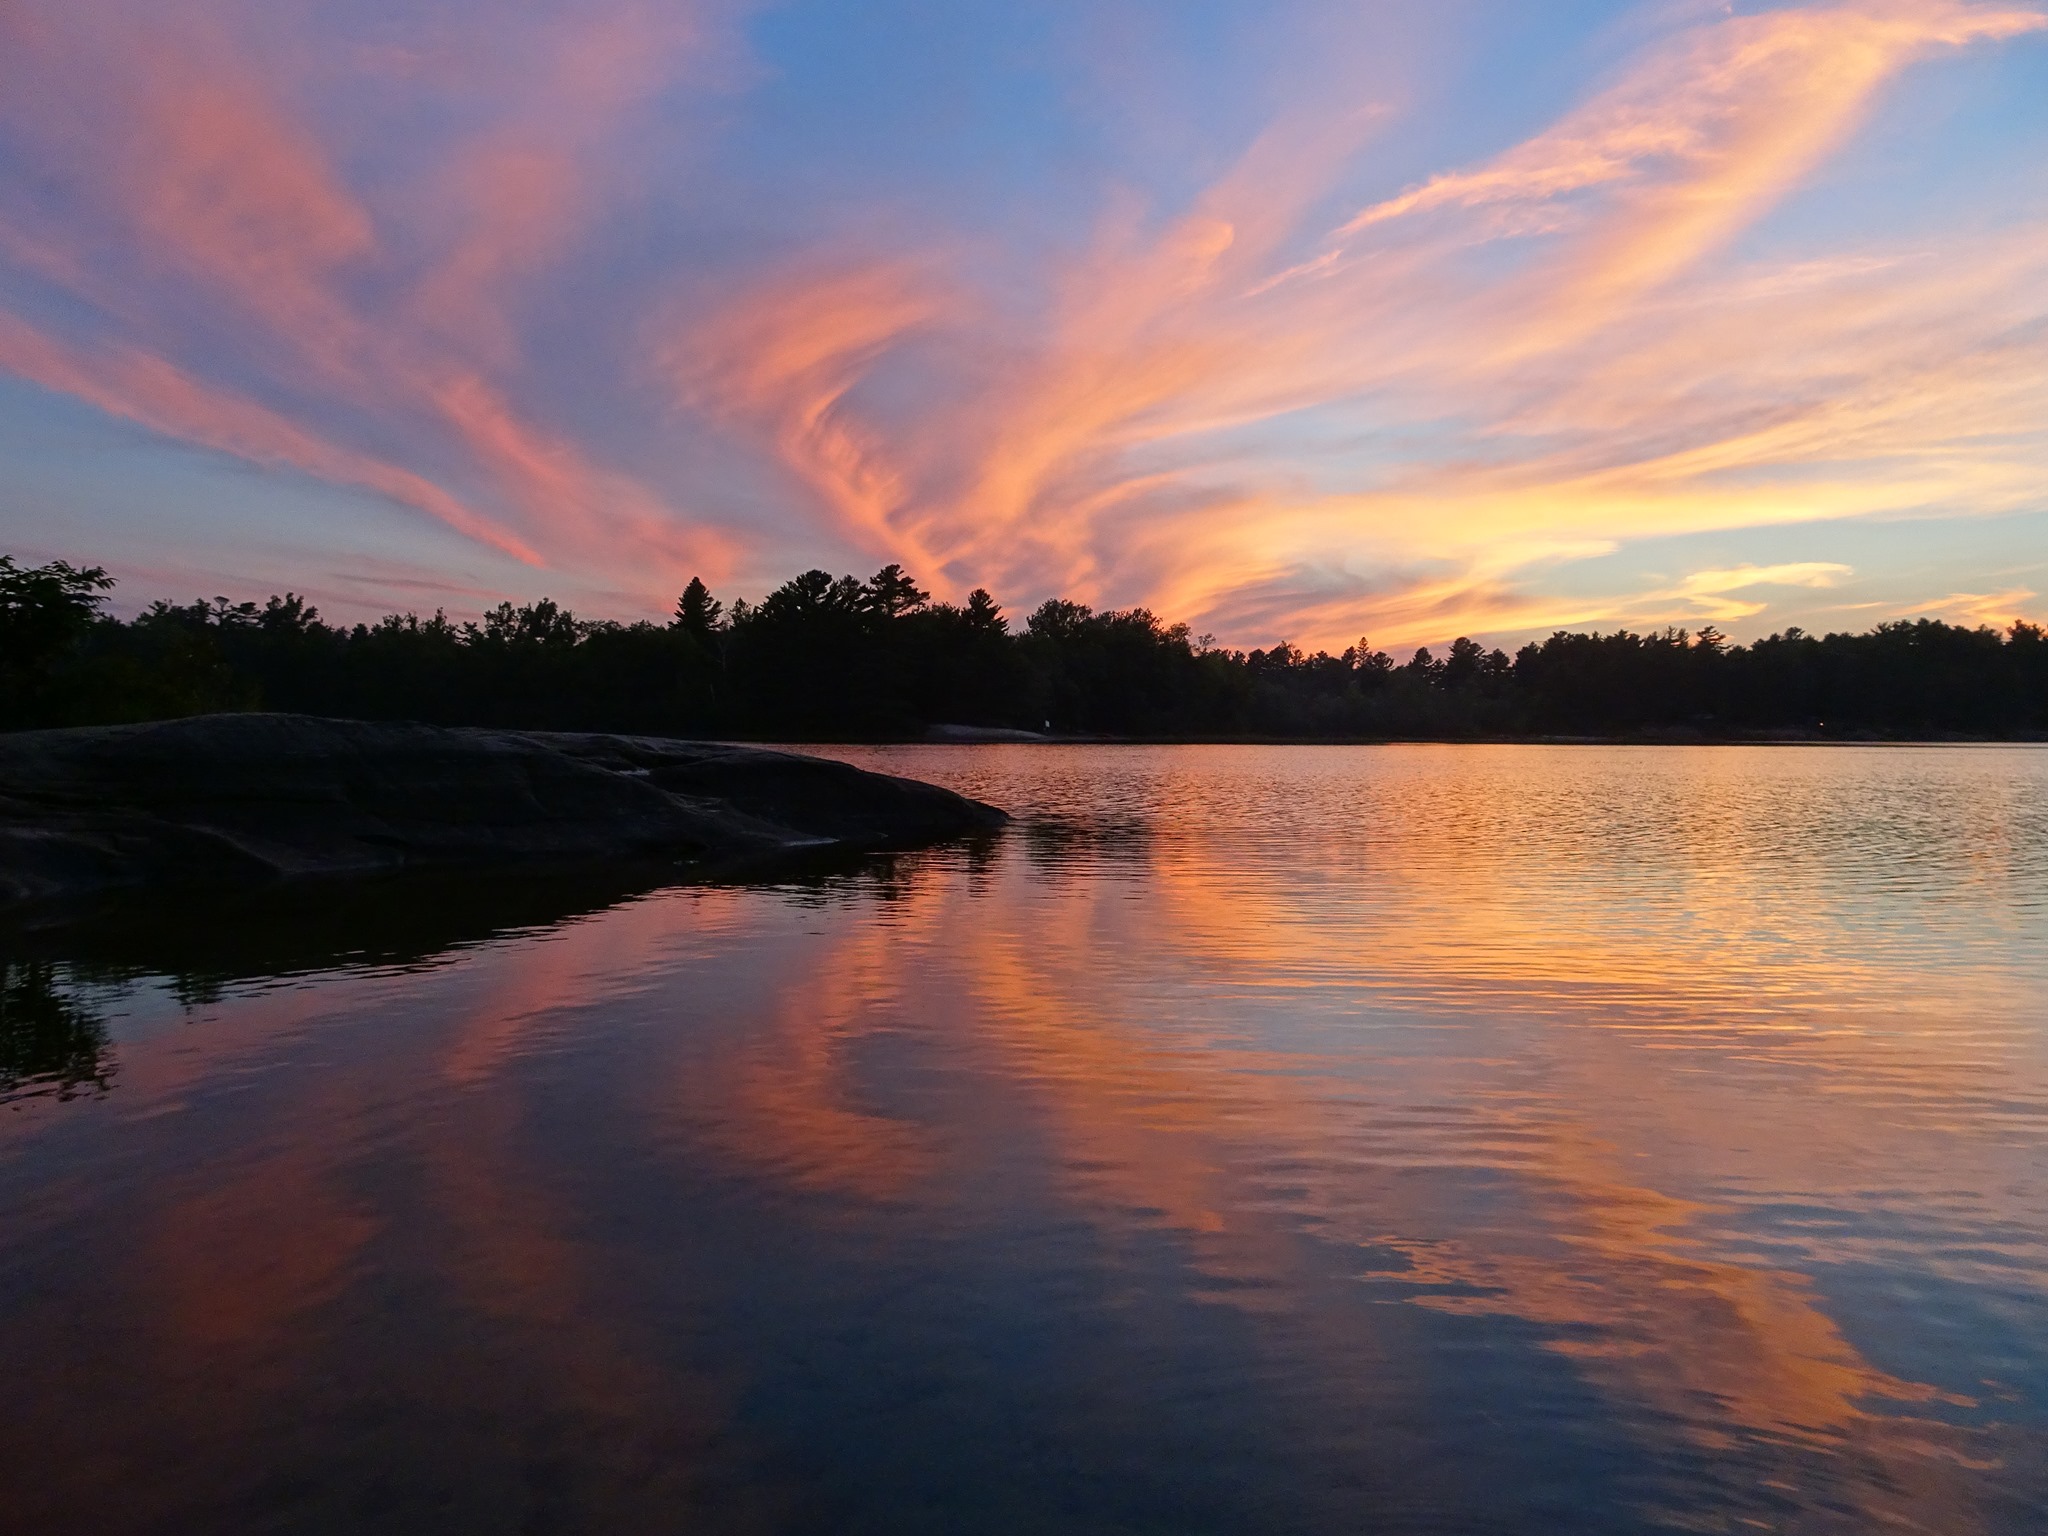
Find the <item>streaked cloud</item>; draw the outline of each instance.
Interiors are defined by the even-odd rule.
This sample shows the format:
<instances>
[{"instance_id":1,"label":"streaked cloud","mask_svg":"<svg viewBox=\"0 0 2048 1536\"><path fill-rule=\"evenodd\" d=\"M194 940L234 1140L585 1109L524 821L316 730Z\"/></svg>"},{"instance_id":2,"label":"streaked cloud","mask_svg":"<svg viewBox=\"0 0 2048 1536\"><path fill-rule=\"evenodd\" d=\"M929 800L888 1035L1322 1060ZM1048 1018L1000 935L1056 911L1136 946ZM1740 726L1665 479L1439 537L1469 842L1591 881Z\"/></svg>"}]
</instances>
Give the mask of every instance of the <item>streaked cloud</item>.
<instances>
[{"instance_id":1,"label":"streaked cloud","mask_svg":"<svg viewBox=\"0 0 2048 1536\"><path fill-rule=\"evenodd\" d=\"M1957 592L1911 604L1907 612L1911 615L1943 618L1954 623L2006 627L2018 620L2032 618L2039 623L2038 593L2031 588L2013 587L1994 593Z\"/></svg>"},{"instance_id":2,"label":"streaked cloud","mask_svg":"<svg viewBox=\"0 0 2048 1536\"><path fill-rule=\"evenodd\" d=\"M550 580L658 604L687 573L762 583L791 562L905 561L943 590L1146 604L1238 643L1414 644L1580 623L1737 621L1853 563L1857 519L1997 516L2038 508L2048 475L2048 224L2017 200L1940 227L1818 217L1803 199L1918 66L2035 47L2048 15L2014 4L1882 0L1641 14L1637 48L1544 121L1515 124L1424 79L1333 94L1326 69L1199 185L1121 177L1063 189L1062 222L996 235L896 174L888 194L819 174L768 132L792 106L742 4L527 0L484 17L466 0L404 6L24 0L0 17L0 367L158 433L393 500L472 540L482 565L449 572L449 589ZM1562 572L1645 539L1840 523L1842 561L1749 560L1592 597ZM1414 174L1380 170L1435 115L1471 105L1494 142ZM1371 22L1427 33L1462 24L1408 0L1362 20L1315 0L1327 35Z\"/></svg>"},{"instance_id":3,"label":"streaked cloud","mask_svg":"<svg viewBox=\"0 0 2048 1536\"><path fill-rule=\"evenodd\" d=\"M70 347L0 314L0 367L50 390L72 395L114 415L166 434L259 464L293 468L340 484L360 486L436 517L457 531L531 566L542 559L527 545L417 473L326 441L278 412L200 382L154 353L120 349L91 352Z\"/></svg>"},{"instance_id":4,"label":"streaked cloud","mask_svg":"<svg viewBox=\"0 0 2048 1536\"><path fill-rule=\"evenodd\" d=\"M512 394L530 375L506 307L509 287L550 267L593 220L627 108L657 90L700 32L702 9L635 3L523 6L513 24L526 48L474 50L464 93L485 100L484 127L421 146L415 175L431 190L425 202L403 181L350 187L337 149L362 128L346 111L333 123L287 99L294 84L316 101L356 15L331 36L312 7L296 7L284 34L233 0L197 0L172 10L114 0L90 13L32 2L21 7L3 117L24 168L61 179L54 209L10 188L34 271L73 302L36 308L64 319L9 315L0 365L170 436L368 490L431 515L490 549L538 567L590 550L671 576L689 567L729 568L735 543L621 470L601 465L569 435L524 417ZM430 37L438 20L428 6L415 19Z\"/></svg>"},{"instance_id":5,"label":"streaked cloud","mask_svg":"<svg viewBox=\"0 0 2048 1536\"><path fill-rule=\"evenodd\" d=\"M1695 572L1686 577L1677 590L1687 595L1702 596L1718 595L1766 585L1818 588L1833 586L1839 578L1853 572L1849 566L1824 562L1799 562L1767 567L1744 566L1736 568Z\"/></svg>"},{"instance_id":6,"label":"streaked cloud","mask_svg":"<svg viewBox=\"0 0 2048 1536\"><path fill-rule=\"evenodd\" d=\"M1777 202L1862 120L1879 88L1920 57L2041 27L2041 15L1940 3L1789 9L1712 21L1653 49L1588 106L1476 171L1449 173L1356 214L1305 264L1285 255L1320 185L1272 170L1273 135L1157 236L1120 213L1061 278L1051 312L1000 342L1007 364L976 392L939 395L907 421L862 414L859 382L834 375L834 431L862 443L864 525L894 529L962 580L1152 604L1236 634L1249 617L1331 644L1364 628L1400 640L1595 618L1599 611L1517 590L1562 556L1638 536L1925 509L1995 513L2037 498L2044 461L2044 226L1907 247L1700 266ZM792 399L776 437L803 474L809 403ZM1668 592L1672 618L1701 615L1699 589ZM802 300L775 309L796 335L809 329ZM1432 573L1389 591L1384 572L1423 566ZM1423 435L1423 450L1372 440Z\"/></svg>"}]
</instances>

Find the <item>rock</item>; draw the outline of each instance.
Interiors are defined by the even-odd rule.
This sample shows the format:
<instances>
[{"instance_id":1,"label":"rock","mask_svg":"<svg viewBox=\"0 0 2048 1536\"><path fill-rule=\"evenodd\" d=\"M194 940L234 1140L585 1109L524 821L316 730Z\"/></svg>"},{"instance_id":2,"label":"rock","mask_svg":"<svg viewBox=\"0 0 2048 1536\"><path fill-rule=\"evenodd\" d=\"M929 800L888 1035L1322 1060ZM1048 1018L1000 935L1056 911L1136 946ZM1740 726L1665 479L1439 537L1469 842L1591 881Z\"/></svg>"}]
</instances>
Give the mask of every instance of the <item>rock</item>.
<instances>
[{"instance_id":1,"label":"rock","mask_svg":"<svg viewBox=\"0 0 2048 1536\"><path fill-rule=\"evenodd\" d=\"M1003 812L936 787L798 754L655 738L464 729L345 721L279 714L233 714L145 724L0 734L0 908L162 885L241 885L283 879L369 875L424 868L633 859L722 863L825 850L909 846L1001 826Z\"/></svg>"}]
</instances>

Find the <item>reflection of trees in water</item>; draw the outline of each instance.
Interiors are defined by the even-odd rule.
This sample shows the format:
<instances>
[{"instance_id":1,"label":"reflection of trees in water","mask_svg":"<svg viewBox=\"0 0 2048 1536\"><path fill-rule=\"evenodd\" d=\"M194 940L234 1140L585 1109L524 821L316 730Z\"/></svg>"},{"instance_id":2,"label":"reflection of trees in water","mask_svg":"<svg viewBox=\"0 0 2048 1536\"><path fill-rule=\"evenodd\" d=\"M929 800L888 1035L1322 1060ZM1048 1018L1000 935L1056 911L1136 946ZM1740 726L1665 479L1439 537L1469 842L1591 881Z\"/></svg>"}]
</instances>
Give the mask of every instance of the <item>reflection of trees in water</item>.
<instances>
[{"instance_id":1,"label":"reflection of trees in water","mask_svg":"<svg viewBox=\"0 0 2048 1536\"><path fill-rule=\"evenodd\" d=\"M1157 856L1160 841L1151 826L1137 817L1093 817L1036 816L1020 820L1001 834L964 838L919 850L821 858L810 867L790 866L769 883L792 905L817 909L873 901L892 904L910 901L940 875L963 875L965 893L972 898L987 895L1004 859L1020 856L1028 862L1033 877L1041 881L1083 875L1106 866L1138 866Z\"/></svg>"},{"instance_id":2,"label":"reflection of trees in water","mask_svg":"<svg viewBox=\"0 0 2048 1536\"><path fill-rule=\"evenodd\" d=\"M774 878L763 882L793 906L819 909L871 901L893 904L911 899L942 871L964 875L969 895L983 894L1001 859L1004 833L959 838L921 849L850 854L839 852L819 856L807 862L785 860Z\"/></svg>"},{"instance_id":3,"label":"reflection of trees in water","mask_svg":"<svg viewBox=\"0 0 2048 1536\"><path fill-rule=\"evenodd\" d=\"M0 1101L50 1094L65 1100L88 1088L104 1093L114 1072L106 1027L100 1018L57 988L56 967L47 962L0 962Z\"/></svg>"},{"instance_id":4,"label":"reflection of trees in water","mask_svg":"<svg viewBox=\"0 0 2048 1536\"><path fill-rule=\"evenodd\" d=\"M1138 816L1103 816L1081 817L1055 815L1031 817L1021 824L1025 852L1038 876L1047 877L1111 865L1138 865L1152 856L1156 841L1152 827Z\"/></svg>"}]
</instances>

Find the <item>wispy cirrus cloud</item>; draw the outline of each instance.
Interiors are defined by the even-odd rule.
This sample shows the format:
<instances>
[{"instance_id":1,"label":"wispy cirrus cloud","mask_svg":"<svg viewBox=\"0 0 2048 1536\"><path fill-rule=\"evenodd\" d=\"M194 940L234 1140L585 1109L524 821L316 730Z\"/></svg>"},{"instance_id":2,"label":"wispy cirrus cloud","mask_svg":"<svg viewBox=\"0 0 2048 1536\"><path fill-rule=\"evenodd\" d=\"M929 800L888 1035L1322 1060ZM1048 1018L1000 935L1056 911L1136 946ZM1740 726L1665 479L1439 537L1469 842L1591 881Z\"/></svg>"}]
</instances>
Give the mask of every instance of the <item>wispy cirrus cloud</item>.
<instances>
[{"instance_id":1,"label":"wispy cirrus cloud","mask_svg":"<svg viewBox=\"0 0 2048 1536\"><path fill-rule=\"evenodd\" d=\"M861 521L925 550L957 580L1152 604L1237 635L1253 622L1332 644L1365 628L1399 641L1581 618L1599 606L1534 596L1525 582L1558 559L1633 537L1920 509L1996 512L2024 504L2048 467L2048 245L2042 225L1781 261L1716 259L1855 131L1885 86L1918 60L2042 29L2042 13L1937 0L1876 0L1720 17L1653 46L1581 108L1485 164L1436 176L1348 216L1305 261L1287 254L1345 156L1275 156L1276 132L1159 234L1114 214L1093 249L1068 265L1049 310L992 342L1006 361L987 378L944 384L916 410L869 402L858 372L884 350L870 346L832 376L832 429L891 472L868 475ZM1697 587L1636 596L1678 618L1755 609ZM791 399L766 434L805 476L807 405ZM782 295L766 308L790 328L778 351L808 332L804 300ZM1385 573L1429 570L1396 591ZM734 313L764 312L750 292Z\"/></svg>"},{"instance_id":2,"label":"wispy cirrus cloud","mask_svg":"<svg viewBox=\"0 0 2048 1536\"><path fill-rule=\"evenodd\" d=\"M0 314L0 369L161 433L260 464L295 469L338 484L359 486L430 514L461 533L531 566L542 558L520 540L417 473L326 440L262 404L204 384L153 353L133 350L72 348Z\"/></svg>"},{"instance_id":3,"label":"wispy cirrus cloud","mask_svg":"<svg viewBox=\"0 0 2048 1536\"><path fill-rule=\"evenodd\" d=\"M1912 604L1899 615L1938 617L1969 625L2003 628L2031 617L2039 623L2039 609L2035 606L2040 594L2031 588L2014 587L1993 593L1956 592Z\"/></svg>"},{"instance_id":4,"label":"wispy cirrus cloud","mask_svg":"<svg viewBox=\"0 0 2048 1536\"><path fill-rule=\"evenodd\" d=\"M1878 92L1908 65L1934 52L2021 35L2045 24L2040 12L1930 0L1803 7L1732 17L1692 30L1640 62L1622 80L1553 127L1481 167L1443 174L1360 212L1338 230L1333 254L1375 227L1443 210L1468 216L1458 235L1487 235L1572 234L1557 265L1539 272L1548 302L1508 336L1513 350L1553 347L1609 316L1617 304L1678 274L1733 237L1798 184L1862 122Z\"/></svg>"},{"instance_id":5,"label":"wispy cirrus cloud","mask_svg":"<svg viewBox=\"0 0 2048 1536\"><path fill-rule=\"evenodd\" d=\"M442 130L414 148L427 196L388 176L351 177L343 155L360 124L321 120L317 101L391 63L391 54L347 48L356 13L292 6L291 26L237 0L192 0L172 10L119 2L87 12L26 0L15 12L0 120L19 166L58 180L59 198L5 186L15 231L3 253L65 300L8 316L0 367L170 436L373 492L424 512L485 547L529 564L630 563L664 581L689 567L729 568L736 542L513 403L532 372L517 343L511 289L559 261L618 191L613 138L683 65L710 25L710 7L616 0L591 6L524 6L509 27L525 46L407 54L409 91L449 94L439 59L460 58L462 97L483 103L480 125ZM415 19L424 36L449 41L429 7Z\"/></svg>"},{"instance_id":6,"label":"wispy cirrus cloud","mask_svg":"<svg viewBox=\"0 0 2048 1536\"><path fill-rule=\"evenodd\" d=\"M838 531L856 547L883 554L902 553L925 568L934 563L917 530L896 518L907 492L906 474L880 435L865 428L847 407L846 395L885 352L941 318L948 300L933 273L910 263L880 261L816 272L787 272L761 282L670 349L661 362L685 403L723 420L765 431L782 462L822 500Z\"/></svg>"},{"instance_id":7,"label":"wispy cirrus cloud","mask_svg":"<svg viewBox=\"0 0 2048 1536\"><path fill-rule=\"evenodd\" d=\"M1689 7L1553 118L1465 161L1381 176L1376 156L1426 93L1301 96L1195 189L1087 170L1092 224L997 234L914 190L814 172L780 115L816 107L749 54L740 0L526 0L485 14L470 0L409 5L18 0L0 19L0 367L171 437L366 490L419 511L484 550L650 602L689 573L765 578L764 558L903 560L942 589L1147 604L1236 642L1412 644L1586 622L1728 621L1802 585L1700 586L1707 572L1592 599L1553 578L1558 568L1648 537L1893 515L1993 516L2037 506L2048 472L2048 222L1989 210L1977 226L1849 238L1813 222L1755 240L1920 64L1983 56L2048 27L2048 14L1998 0L1829 0L1740 13ZM1400 0L1417 30L1452 25L1418 0Z\"/></svg>"}]
</instances>

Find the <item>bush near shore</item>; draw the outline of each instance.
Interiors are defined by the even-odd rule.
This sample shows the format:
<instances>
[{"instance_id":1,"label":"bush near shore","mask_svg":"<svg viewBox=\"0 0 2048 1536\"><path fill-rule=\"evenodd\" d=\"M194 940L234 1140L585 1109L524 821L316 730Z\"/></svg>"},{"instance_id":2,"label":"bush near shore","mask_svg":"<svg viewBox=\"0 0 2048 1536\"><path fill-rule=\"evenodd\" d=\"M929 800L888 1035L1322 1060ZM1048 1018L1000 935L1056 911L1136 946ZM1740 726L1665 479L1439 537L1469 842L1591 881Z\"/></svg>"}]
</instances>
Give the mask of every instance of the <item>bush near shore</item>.
<instances>
[{"instance_id":1,"label":"bush near shore","mask_svg":"<svg viewBox=\"0 0 2048 1536\"><path fill-rule=\"evenodd\" d=\"M332 625L296 594L255 602L156 602L129 621L104 611L112 580L100 567L28 566L0 555L0 729L102 723L251 708L447 724L796 740L914 738L936 723L1110 736L1328 738L1566 736L2037 737L2048 732L2048 641L2040 627L1968 628L1928 619L1887 623L1863 633L1814 636L1795 629L1736 646L1713 630L1556 634L1511 656L1466 639L1398 661L1363 640L1341 653L1223 649L1142 609L1098 612L1076 602L1047 601L1015 629L986 591L959 605L934 602L893 564L865 581L810 570L756 603L722 604L693 579L667 624L582 620L551 601L499 606L472 623L394 614L374 624Z\"/></svg>"}]
</instances>

